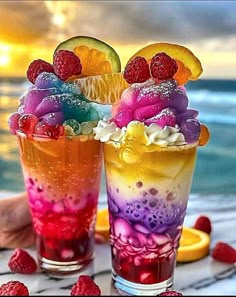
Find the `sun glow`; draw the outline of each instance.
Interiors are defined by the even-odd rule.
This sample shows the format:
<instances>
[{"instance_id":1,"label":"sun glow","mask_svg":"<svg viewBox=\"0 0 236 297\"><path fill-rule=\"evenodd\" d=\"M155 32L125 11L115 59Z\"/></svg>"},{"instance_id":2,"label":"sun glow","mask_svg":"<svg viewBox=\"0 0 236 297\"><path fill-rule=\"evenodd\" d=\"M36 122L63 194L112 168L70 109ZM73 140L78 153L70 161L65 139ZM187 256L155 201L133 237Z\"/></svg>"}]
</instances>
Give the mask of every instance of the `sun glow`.
<instances>
[{"instance_id":1,"label":"sun glow","mask_svg":"<svg viewBox=\"0 0 236 297\"><path fill-rule=\"evenodd\" d=\"M9 66L10 62L11 58L10 60L10 46L4 44L0 44L0 67L5 67Z\"/></svg>"}]
</instances>

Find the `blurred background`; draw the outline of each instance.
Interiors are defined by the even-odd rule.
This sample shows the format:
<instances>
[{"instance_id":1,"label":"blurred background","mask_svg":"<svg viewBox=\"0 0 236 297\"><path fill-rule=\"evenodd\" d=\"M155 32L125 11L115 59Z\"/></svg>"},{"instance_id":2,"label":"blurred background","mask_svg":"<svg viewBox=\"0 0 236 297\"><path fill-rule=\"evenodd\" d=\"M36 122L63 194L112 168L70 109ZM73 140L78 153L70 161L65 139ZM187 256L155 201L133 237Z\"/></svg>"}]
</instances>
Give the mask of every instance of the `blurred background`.
<instances>
[{"instance_id":1,"label":"blurred background","mask_svg":"<svg viewBox=\"0 0 236 297\"><path fill-rule=\"evenodd\" d=\"M28 86L25 76L29 64L35 59L41 58L51 63L53 51L60 42L77 35L87 35L98 38L111 45L119 53L123 69L127 61L137 50L153 42L167 42L176 43L186 46L201 60L204 72L198 81L190 82L186 85L189 95L190 107L200 110L199 120L208 126L211 132L211 138L207 146L198 150L198 158L192 188L192 193L213 194L236 194L235 170L236 166L236 33L236 20L235 16L236 2L232 1L104 1L0 1L0 129L0 191L23 191L24 187L15 136L9 133L7 121L9 114L17 110L19 97ZM101 191L105 191L104 182Z\"/></svg>"}]
</instances>

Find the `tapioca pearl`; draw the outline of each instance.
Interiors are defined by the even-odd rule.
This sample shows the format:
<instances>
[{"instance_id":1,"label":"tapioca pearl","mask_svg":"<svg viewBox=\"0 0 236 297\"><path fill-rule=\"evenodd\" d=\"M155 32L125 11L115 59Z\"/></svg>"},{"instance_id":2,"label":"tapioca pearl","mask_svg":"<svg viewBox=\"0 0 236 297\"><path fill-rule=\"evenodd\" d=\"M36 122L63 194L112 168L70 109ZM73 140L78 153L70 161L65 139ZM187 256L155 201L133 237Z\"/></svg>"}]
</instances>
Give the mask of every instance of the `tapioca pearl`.
<instances>
[{"instance_id":1,"label":"tapioca pearl","mask_svg":"<svg viewBox=\"0 0 236 297\"><path fill-rule=\"evenodd\" d=\"M144 207L142 203L138 201L135 201L133 205L134 205L135 210L143 212L141 211L144 211Z\"/></svg>"},{"instance_id":2,"label":"tapioca pearl","mask_svg":"<svg viewBox=\"0 0 236 297\"><path fill-rule=\"evenodd\" d=\"M148 204L150 208L153 208L157 207L158 203L158 199L156 198L151 198L148 203Z\"/></svg>"},{"instance_id":3,"label":"tapioca pearl","mask_svg":"<svg viewBox=\"0 0 236 297\"><path fill-rule=\"evenodd\" d=\"M141 201L141 202L145 207L148 203L148 199L146 198L142 198Z\"/></svg>"},{"instance_id":4,"label":"tapioca pearl","mask_svg":"<svg viewBox=\"0 0 236 297\"><path fill-rule=\"evenodd\" d=\"M34 180L30 177L28 180L31 185L34 186L35 184Z\"/></svg>"},{"instance_id":5,"label":"tapioca pearl","mask_svg":"<svg viewBox=\"0 0 236 297\"><path fill-rule=\"evenodd\" d=\"M150 194L154 196L158 194L158 190L154 188L150 188L149 191Z\"/></svg>"},{"instance_id":6,"label":"tapioca pearl","mask_svg":"<svg viewBox=\"0 0 236 297\"><path fill-rule=\"evenodd\" d=\"M142 188L143 184L141 181L138 181L136 184L137 189L138 188Z\"/></svg>"},{"instance_id":7,"label":"tapioca pearl","mask_svg":"<svg viewBox=\"0 0 236 297\"><path fill-rule=\"evenodd\" d=\"M144 191L142 193L143 198L144 197L148 197L148 192Z\"/></svg>"},{"instance_id":8,"label":"tapioca pearl","mask_svg":"<svg viewBox=\"0 0 236 297\"><path fill-rule=\"evenodd\" d=\"M37 189L37 190L39 193L43 192L43 187L42 186L38 186Z\"/></svg>"},{"instance_id":9,"label":"tapioca pearl","mask_svg":"<svg viewBox=\"0 0 236 297\"><path fill-rule=\"evenodd\" d=\"M149 213L146 217L145 220L146 225L152 230L153 230L157 227L158 223L158 216L157 218L156 214Z\"/></svg>"},{"instance_id":10,"label":"tapioca pearl","mask_svg":"<svg viewBox=\"0 0 236 297\"><path fill-rule=\"evenodd\" d=\"M169 192L166 198L167 201L171 201L175 200L177 196L176 192Z\"/></svg>"},{"instance_id":11,"label":"tapioca pearl","mask_svg":"<svg viewBox=\"0 0 236 297\"><path fill-rule=\"evenodd\" d=\"M62 249L61 256L62 258L66 260L72 259L74 256L74 251L70 249L64 249L63 251Z\"/></svg>"}]
</instances>

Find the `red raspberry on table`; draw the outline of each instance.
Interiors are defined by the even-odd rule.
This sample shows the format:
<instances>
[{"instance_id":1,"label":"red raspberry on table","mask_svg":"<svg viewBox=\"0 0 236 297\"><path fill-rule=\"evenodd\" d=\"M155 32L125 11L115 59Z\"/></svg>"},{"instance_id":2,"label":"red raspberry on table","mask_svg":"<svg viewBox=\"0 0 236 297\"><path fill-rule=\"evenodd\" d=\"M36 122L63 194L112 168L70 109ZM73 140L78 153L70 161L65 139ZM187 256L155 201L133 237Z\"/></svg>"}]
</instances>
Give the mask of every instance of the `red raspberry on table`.
<instances>
[{"instance_id":1,"label":"red raspberry on table","mask_svg":"<svg viewBox=\"0 0 236 297\"><path fill-rule=\"evenodd\" d=\"M9 282L0 286L0 296L29 296L29 292L27 287L22 283L18 281L9 281Z\"/></svg>"},{"instance_id":2,"label":"red raspberry on table","mask_svg":"<svg viewBox=\"0 0 236 297\"><path fill-rule=\"evenodd\" d=\"M69 78L74 75L80 75L82 70L82 66L79 57L72 52L67 50L58 50L54 55L53 61L54 67L55 72L59 79L65 81Z\"/></svg>"},{"instance_id":3,"label":"red raspberry on table","mask_svg":"<svg viewBox=\"0 0 236 297\"><path fill-rule=\"evenodd\" d=\"M193 227L194 228L205 232L209 234L211 233L212 229L212 225L210 220L207 216L201 215L203 216L198 217Z\"/></svg>"},{"instance_id":4,"label":"red raspberry on table","mask_svg":"<svg viewBox=\"0 0 236 297\"><path fill-rule=\"evenodd\" d=\"M22 249L16 249L12 255L8 263L8 265L11 271L15 273L26 274L30 274L34 273L37 269L37 265L36 262L32 256L26 251Z\"/></svg>"},{"instance_id":5,"label":"red raspberry on table","mask_svg":"<svg viewBox=\"0 0 236 297\"><path fill-rule=\"evenodd\" d=\"M227 263L231 264L236 263L236 249L235 249L230 245L224 242L217 242L215 246L212 251L211 255L214 259L218 261Z\"/></svg>"},{"instance_id":6,"label":"red raspberry on table","mask_svg":"<svg viewBox=\"0 0 236 297\"><path fill-rule=\"evenodd\" d=\"M178 67L176 61L166 54L162 52L163 53L159 53L152 57L150 67L150 69L152 77L153 77L160 80L164 80L172 78L177 71Z\"/></svg>"},{"instance_id":7,"label":"red raspberry on table","mask_svg":"<svg viewBox=\"0 0 236 297\"><path fill-rule=\"evenodd\" d=\"M130 84L136 83L140 83L144 82L150 78L150 74L149 65L144 57L136 56L138 57L136 57L130 61L128 63L125 68L124 73L124 77L126 81Z\"/></svg>"},{"instance_id":8,"label":"red raspberry on table","mask_svg":"<svg viewBox=\"0 0 236 297\"><path fill-rule=\"evenodd\" d=\"M101 292L100 289L97 284L93 281L91 277L87 275L81 275L78 280L73 286L71 290L71 295L74 296L101 296Z\"/></svg>"},{"instance_id":9,"label":"red raspberry on table","mask_svg":"<svg viewBox=\"0 0 236 297\"><path fill-rule=\"evenodd\" d=\"M49 63L41 59L37 59L32 62L31 63L28 68L27 73L27 77L30 82L35 83L36 78L37 78L40 73L45 72L54 73L54 66Z\"/></svg>"},{"instance_id":10,"label":"red raspberry on table","mask_svg":"<svg viewBox=\"0 0 236 297\"><path fill-rule=\"evenodd\" d=\"M175 291L165 291L167 292L163 292L158 295L159 296L183 296L182 293Z\"/></svg>"}]
</instances>

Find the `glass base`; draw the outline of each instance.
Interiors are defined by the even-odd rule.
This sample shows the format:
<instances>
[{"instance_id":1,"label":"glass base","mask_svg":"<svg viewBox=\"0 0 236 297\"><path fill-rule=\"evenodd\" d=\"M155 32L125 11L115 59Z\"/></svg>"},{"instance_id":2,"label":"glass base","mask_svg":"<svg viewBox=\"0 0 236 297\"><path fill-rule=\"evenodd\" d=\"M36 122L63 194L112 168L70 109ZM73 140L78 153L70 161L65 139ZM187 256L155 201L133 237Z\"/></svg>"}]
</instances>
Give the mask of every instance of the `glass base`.
<instances>
[{"instance_id":1,"label":"glass base","mask_svg":"<svg viewBox=\"0 0 236 297\"><path fill-rule=\"evenodd\" d=\"M173 285L173 276L168 279L167 280L160 283L148 285L141 284L130 282L119 276L113 271L112 272L113 286L115 287L120 295L127 296L155 296L170 289Z\"/></svg>"},{"instance_id":2,"label":"glass base","mask_svg":"<svg viewBox=\"0 0 236 297\"><path fill-rule=\"evenodd\" d=\"M38 261L39 261L39 265L42 270L51 275L59 277L65 277L66 275L70 276L79 272L87 268L89 268L90 264L93 260L93 258L90 259L82 262L81 261L61 262L60 262L49 260L43 257L40 257Z\"/></svg>"}]
</instances>

